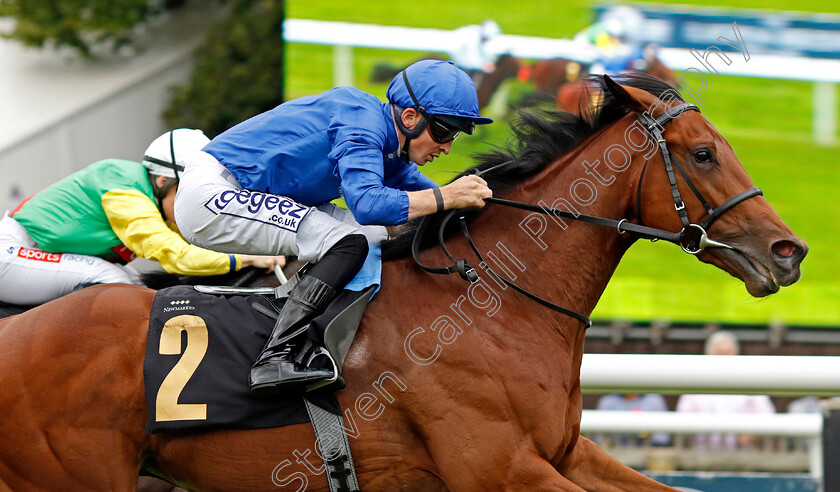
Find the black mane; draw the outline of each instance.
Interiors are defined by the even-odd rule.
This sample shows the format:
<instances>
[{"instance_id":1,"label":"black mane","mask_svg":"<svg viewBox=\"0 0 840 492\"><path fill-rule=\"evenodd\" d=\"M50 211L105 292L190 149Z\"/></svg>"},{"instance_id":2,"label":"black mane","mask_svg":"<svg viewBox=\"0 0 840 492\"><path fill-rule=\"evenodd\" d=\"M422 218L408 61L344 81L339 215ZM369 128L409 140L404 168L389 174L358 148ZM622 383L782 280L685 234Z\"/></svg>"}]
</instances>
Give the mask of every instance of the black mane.
<instances>
[{"instance_id":1,"label":"black mane","mask_svg":"<svg viewBox=\"0 0 840 492\"><path fill-rule=\"evenodd\" d=\"M518 111L511 123L512 136L504 147L497 147L487 152L472 156L478 165L459 174L453 180L478 171L497 197L501 197L536 173L572 150L589 137L626 115L628 111L606 88L603 76L594 75L586 77L587 82L598 88L604 96L597 106L581 108L581 115L561 111L539 110ZM640 89L658 97L669 91L678 97L676 89L661 80L640 72L630 72L612 78L620 84ZM405 225L398 236L383 243L383 259L400 258L410 253L411 242L420 220L416 220ZM443 212L430 217L427 232L421 247L425 247L435 242L440 223L449 212ZM452 220L447 225L447 233L457 228L457 220ZM471 210L470 214L475 215L478 210Z\"/></svg>"}]
</instances>

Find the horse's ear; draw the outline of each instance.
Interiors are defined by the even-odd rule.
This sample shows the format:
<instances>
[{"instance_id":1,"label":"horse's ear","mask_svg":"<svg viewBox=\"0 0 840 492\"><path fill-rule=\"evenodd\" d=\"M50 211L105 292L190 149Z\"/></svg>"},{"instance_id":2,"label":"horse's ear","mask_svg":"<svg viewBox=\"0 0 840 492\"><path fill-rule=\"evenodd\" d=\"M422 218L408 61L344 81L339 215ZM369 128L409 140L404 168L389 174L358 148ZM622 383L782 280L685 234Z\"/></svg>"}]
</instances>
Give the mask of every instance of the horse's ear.
<instances>
[{"instance_id":1,"label":"horse's ear","mask_svg":"<svg viewBox=\"0 0 840 492\"><path fill-rule=\"evenodd\" d=\"M644 104L633 97L627 90L612 79L608 75L604 74L603 76L606 89L613 95L613 97L625 107L636 113L644 113L647 108Z\"/></svg>"}]
</instances>

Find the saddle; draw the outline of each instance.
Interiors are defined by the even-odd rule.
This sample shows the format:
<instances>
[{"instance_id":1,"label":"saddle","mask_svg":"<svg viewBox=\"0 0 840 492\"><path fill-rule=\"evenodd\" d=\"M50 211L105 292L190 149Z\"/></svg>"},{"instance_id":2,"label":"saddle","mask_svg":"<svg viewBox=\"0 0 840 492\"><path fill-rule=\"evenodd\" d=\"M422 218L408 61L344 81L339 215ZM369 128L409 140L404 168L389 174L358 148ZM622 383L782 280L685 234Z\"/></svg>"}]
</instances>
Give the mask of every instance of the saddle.
<instances>
[{"instance_id":1,"label":"saddle","mask_svg":"<svg viewBox=\"0 0 840 492\"><path fill-rule=\"evenodd\" d=\"M288 282L277 288L249 288L206 286L174 286L158 291L152 305L144 366L146 401L148 409L147 432L198 430L212 428L254 428L275 427L310 422L301 395L267 399L254 398L249 391L248 376L250 367L264 346L277 314L297 281L294 275ZM362 292L351 292L349 303L328 322L325 332L326 354L335 365L338 376L367 304L374 291L374 286ZM321 408L337 416L342 412L330 387L308 392L306 398Z\"/></svg>"},{"instance_id":2,"label":"saddle","mask_svg":"<svg viewBox=\"0 0 840 492\"><path fill-rule=\"evenodd\" d=\"M365 309L378 286L374 285L360 292L346 291L339 294L339 298L333 301L333 305L340 305L341 309L328 320L324 333L324 342L327 353L317 353L312 356L326 355L333 364L336 376L340 375L341 368L354 338ZM277 319L283 304L291 291L301 278L297 272L293 277L278 287L258 287L254 288L198 285L195 286L197 292L208 294L227 295L256 295L265 296L271 299L271 310L262 304L255 303L251 306L257 311L272 319ZM335 313L335 309L328 309L325 314ZM323 382L323 386L331 384L335 380ZM319 322L324 322L323 318L319 317Z\"/></svg>"},{"instance_id":3,"label":"saddle","mask_svg":"<svg viewBox=\"0 0 840 492\"><path fill-rule=\"evenodd\" d=\"M299 277L295 276L279 287L250 288L209 286L175 286L158 291L152 304L144 365L144 380L148 417L146 429L149 434L163 431L178 432L216 428L234 428L247 429L283 426L311 422L320 445L330 459L325 461L331 490L358 490L347 434L336 440L333 429L344 428L341 409L332 387L324 387L307 393L269 399L256 398L250 395L248 378L250 367L264 346L279 312ZM353 340L366 306L376 289L376 284L360 292L346 291L336 299L341 309L328 321L324 334L325 353L335 366L337 379Z\"/></svg>"}]
</instances>

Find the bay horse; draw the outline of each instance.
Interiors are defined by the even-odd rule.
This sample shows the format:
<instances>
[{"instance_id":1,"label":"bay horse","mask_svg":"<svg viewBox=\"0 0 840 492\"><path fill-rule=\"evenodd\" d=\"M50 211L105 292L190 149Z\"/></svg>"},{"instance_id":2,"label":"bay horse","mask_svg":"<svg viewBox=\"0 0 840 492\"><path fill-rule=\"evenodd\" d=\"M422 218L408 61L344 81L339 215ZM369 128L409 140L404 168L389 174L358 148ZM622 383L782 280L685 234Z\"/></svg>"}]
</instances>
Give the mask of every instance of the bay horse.
<instances>
[{"instance_id":1,"label":"bay horse","mask_svg":"<svg viewBox=\"0 0 840 492\"><path fill-rule=\"evenodd\" d=\"M490 102L493 96L505 80L517 76L521 70L522 63L519 59L509 54L501 54L494 64L493 70L489 73L481 72L471 74L475 84L480 109L486 107Z\"/></svg>"},{"instance_id":2,"label":"bay horse","mask_svg":"<svg viewBox=\"0 0 840 492\"><path fill-rule=\"evenodd\" d=\"M589 65L563 58L553 58L549 59L538 60L521 71L522 78L533 83L534 87L534 93L526 95L519 106L526 106L538 104L542 102L552 102L561 110L578 113L585 86L584 78L588 73ZM655 55L651 54L644 59L644 68L639 70L660 79L671 85L676 84L676 78L673 72L660 60Z\"/></svg>"},{"instance_id":3,"label":"bay horse","mask_svg":"<svg viewBox=\"0 0 840 492\"><path fill-rule=\"evenodd\" d=\"M383 265L383 286L367 310L342 370L348 386L338 393L362 491L674 491L619 462L579 433L582 403L579 377L586 322L544 307L487 274L486 265L524 289L588 317L625 252L645 230L681 231L683 214L694 221L716 214L706 236L679 239L687 251L742 280L750 294L763 297L797 281L807 248L759 194L729 144L699 112L690 110L667 84L640 74L620 79L621 85L604 78L602 107L590 120L566 113L524 113L513 125L514 137L509 147L481 155L477 169L500 197L546 209L577 209L578 217L595 216L615 221L614 228L492 204L469 216L470 238L487 259L487 265L474 261L480 278L470 284L453 276L431 275L414 264L402 235L385 249L392 258ZM225 491L284 490L327 490L310 425L266 429L147 434L142 361L154 291L131 285L94 286L0 322L0 490L133 490L141 466L189 490ZM453 258L473 258L468 241L452 235L443 240ZM660 147L638 124L646 112L665 133ZM449 257L434 247L418 251L425 265L449 264ZM666 162L681 163L677 176ZM675 191L686 200L675 207Z\"/></svg>"},{"instance_id":4,"label":"bay horse","mask_svg":"<svg viewBox=\"0 0 840 492\"><path fill-rule=\"evenodd\" d=\"M597 100L592 99L600 96L599 88L597 84L589 83L586 78L580 78L575 80L563 82L551 93L556 95L556 103L558 108L564 111L581 114L588 106L597 106ZM645 60L645 68L643 72L648 74L661 80L672 86L678 83L673 71L664 65L656 56Z\"/></svg>"}]
</instances>

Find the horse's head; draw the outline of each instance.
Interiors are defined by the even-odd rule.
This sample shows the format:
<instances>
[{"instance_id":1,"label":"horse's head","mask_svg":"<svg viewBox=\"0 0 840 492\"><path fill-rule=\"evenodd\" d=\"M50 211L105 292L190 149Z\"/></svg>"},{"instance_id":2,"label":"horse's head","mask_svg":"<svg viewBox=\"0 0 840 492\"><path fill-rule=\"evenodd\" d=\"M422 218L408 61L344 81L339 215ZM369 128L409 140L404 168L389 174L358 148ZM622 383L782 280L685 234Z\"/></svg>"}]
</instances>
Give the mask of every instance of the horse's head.
<instances>
[{"instance_id":1,"label":"horse's head","mask_svg":"<svg viewBox=\"0 0 840 492\"><path fill-rule=\"evenodd\" d=\"M661 148L656 141L650 145L645 171L639 173L636 218L645 225L669 231L685 230L681 242L686 250L696 254L701 261L713 264L745 282L748 293L757 297L769 295L799 280L801 262L808 250L807 244L795 235L757 190L729 144L707 119L692 105L686 104L675 90L669 91L657 97L642 89L621 85L605 76L605 89L650 127L652 136L663 135L668 147ZM679 207L683 200L686 216L680 218ZM677 182L678 196L672 192L671 180Z\"/></svg>"},{"instance_id":2,"label":"horse's head","mask_svg":"<svg viewBox=\"0 0 840 492\"><path fill-rule=\"evenodd\" d=\"M523 67L528 67L528 65L524 63L519 59L509 54L503 54L499 56L494 65L494 73L498 74L503 79L519 75Z\"/></svg>"},{"instance_id":3,"label":"horse's head","mask_svg":"<svg viewBox=\"0 0 840 492\"><path fill-rule=\"evenodd\" d=\"M505 79L518 75L523 65L521 61L512 55L506 54L501 54L494 64L491 72L482 74L478 79L476 89L479 101L479 107L482 108L489 104L490 100Z\"/></svg>"}]
</instances>

